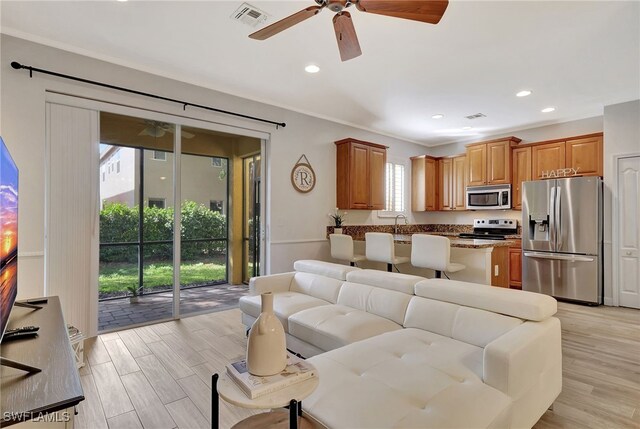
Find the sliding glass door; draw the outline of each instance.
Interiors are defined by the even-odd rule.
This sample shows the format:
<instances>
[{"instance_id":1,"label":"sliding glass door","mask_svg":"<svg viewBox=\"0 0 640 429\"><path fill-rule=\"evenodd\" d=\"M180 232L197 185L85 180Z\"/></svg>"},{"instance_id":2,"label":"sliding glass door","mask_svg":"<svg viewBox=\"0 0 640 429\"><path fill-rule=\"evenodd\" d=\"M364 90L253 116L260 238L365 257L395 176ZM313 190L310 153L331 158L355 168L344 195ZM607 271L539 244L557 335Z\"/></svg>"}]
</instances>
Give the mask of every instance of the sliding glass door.
<instances>
[{"instance_id":1,"label":"sliding glass door","mask_svg":"<svg viewBox=\"0 0 640 429\"><path fill-rule=\"evenodd\" d=\"M100 112L100 248L99 281L99 332L202 312L235 307L239 297L248 291L243 281L260 273L260 188L261 143L259 139L105 112Z\"/></svg>"}]
</instances>

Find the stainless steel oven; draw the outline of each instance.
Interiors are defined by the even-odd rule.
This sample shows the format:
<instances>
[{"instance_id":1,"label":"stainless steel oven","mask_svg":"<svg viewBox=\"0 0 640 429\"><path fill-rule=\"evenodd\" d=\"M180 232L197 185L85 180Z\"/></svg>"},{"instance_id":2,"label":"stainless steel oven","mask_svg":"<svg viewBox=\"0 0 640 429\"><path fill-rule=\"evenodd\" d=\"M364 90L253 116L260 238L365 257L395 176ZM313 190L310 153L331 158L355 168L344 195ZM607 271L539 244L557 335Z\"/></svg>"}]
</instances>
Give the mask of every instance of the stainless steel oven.
<instances>
[{"instance_id":1,"label":"stainless steel oven","mask_svg":"<svg viewBox=\"0 0 640 429\"><path fill-rule=\"evenodd\" d=\"M488 210L511 209L511 185L509 184L500 185L476 186L468 186L466 189L466 209L471 210Z\"/></svg>"}]
</instances>

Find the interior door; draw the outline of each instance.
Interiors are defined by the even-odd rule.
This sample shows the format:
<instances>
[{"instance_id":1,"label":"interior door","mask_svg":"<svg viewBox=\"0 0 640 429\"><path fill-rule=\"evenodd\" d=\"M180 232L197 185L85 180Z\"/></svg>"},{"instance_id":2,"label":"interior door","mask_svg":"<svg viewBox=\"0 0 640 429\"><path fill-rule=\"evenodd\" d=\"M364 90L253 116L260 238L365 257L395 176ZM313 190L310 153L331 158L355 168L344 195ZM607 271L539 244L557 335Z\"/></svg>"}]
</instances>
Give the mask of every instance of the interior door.
<instances>
[{"instance_id":1,"label":"interior door","mask_svg":"<svg viewBox=\"0 0 640 429\"><path fill-rule=\"evenodd\" d=\"M618 259L615 263L617 267L619 291L619 305L627 307L640 308L640 228L638 224L640 217L640 156L618 159L618 232L617 249Z\"/></svg>"}]
</instances>

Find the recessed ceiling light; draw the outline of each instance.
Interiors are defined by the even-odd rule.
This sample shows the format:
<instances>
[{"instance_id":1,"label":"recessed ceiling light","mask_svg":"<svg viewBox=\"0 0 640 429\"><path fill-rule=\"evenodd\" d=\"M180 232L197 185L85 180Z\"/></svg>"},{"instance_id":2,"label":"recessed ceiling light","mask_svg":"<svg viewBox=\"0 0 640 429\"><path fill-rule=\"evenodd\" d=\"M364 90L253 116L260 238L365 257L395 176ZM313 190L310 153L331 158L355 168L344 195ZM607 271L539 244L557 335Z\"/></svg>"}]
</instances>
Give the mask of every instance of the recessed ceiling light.
<instances>
[{"instance_id":1,"label":"recessed ceiling light","mask_svg":"<svg viewBox=\"0 0 640 429\"><path fill-rule=\"evenodd\" d=\"M318 73L320 70L319 66L312 64L305 66L305 71L308 73L315 74L313 73Z\"/></svg>"},{"instance_id":2,"label":"recessed ceiling light","mask_svg":"<svg viewBox=\"0 0 640 429\"><path fill-rule=\"evenodd\" d=\"M125 2L129 0L127 0L116 0L119 2Z\"/></svg>"},{"instance_id":3,"label":"recessed ceiling light","mask_svg":"<svg viewBox=\"0 0 640 429\"><path fill-rule=\"evenodd\" d=\"M540 111L543 113L549 113L555 111L555 107L548 107L543 109Z\"/></svg>"},{"instance_id":4,"label":"recessed ceiling light","mask_svg":"<svg viewBox=\"0 0 640 429\"><path fill-rule=\"evenodd\" d=\"M533 92L529 90L523 90L516 93L517 98L518 97L525 97L531 94Z\"/></svg>"},{"instance_id":5,"label":"recessed ceiling light","mask_svg":"<svg viewBox=\"0 0 640 429\"><path fill-rule=\"evenodd\" d=\"M160 179L161 180L166 180L166 177L165 176L161 176ZM120 1L127 1L125 0L117 0Z\"/></svg>"},{"instance_id":6,"label":"recessed ceiling light","mask_svg":"<svg viewBox=\"0 0 640 429\"><path fill-rule=\"evenodd\" d=\"M444 115L442 114L436 114L432 116L432 119L440 119L444 117Z\"/></svg>"},{"instance_id":7,"label":"recessed ceiling light","mask_svg":"<svg viewBox=\"0 0 640 429\"><path fill-rule=\"evenodd\" d=\"M463 129L461 130L470 130L473 128L470 126L466 126L461 128Z\"/></svg>"}]
</instances>

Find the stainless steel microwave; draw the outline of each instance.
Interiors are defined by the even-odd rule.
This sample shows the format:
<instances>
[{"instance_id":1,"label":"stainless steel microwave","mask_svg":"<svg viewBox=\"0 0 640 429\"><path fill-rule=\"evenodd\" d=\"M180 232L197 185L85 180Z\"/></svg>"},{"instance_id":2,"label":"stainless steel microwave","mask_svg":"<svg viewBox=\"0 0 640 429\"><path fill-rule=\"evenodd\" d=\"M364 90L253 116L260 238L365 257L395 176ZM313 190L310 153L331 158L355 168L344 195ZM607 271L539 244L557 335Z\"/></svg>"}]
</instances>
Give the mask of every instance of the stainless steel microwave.
<instances>
[{"instance_id":1,"label":"stainless steel microwave","mask_svg":"<svg viewBox=\"0 0 640 429\"><path fill-rule=\"evenodd\" d=\"M471 210L492 210L511 209L511 184L506 184L504 185L472 186L468 186L466 189L466 209Z\"/></svg>"}]
</instances>

